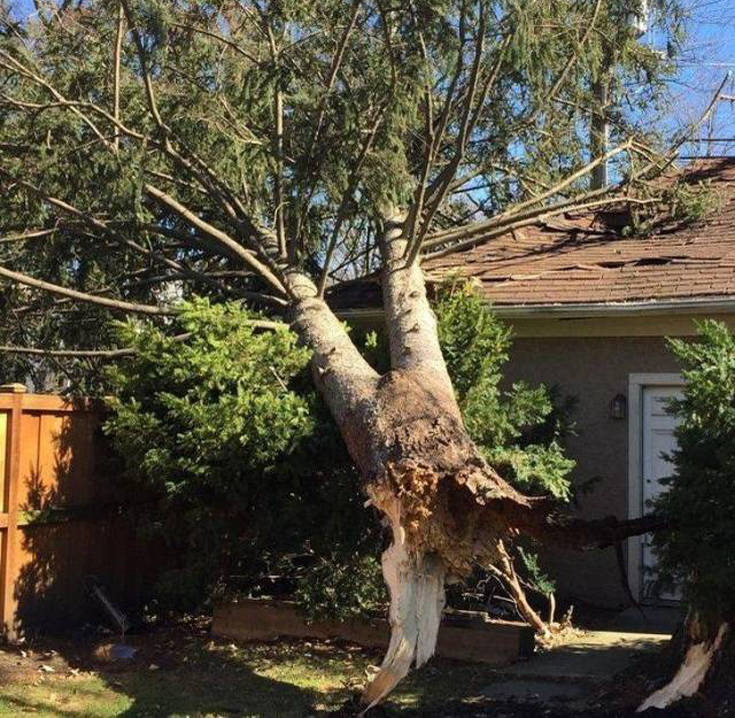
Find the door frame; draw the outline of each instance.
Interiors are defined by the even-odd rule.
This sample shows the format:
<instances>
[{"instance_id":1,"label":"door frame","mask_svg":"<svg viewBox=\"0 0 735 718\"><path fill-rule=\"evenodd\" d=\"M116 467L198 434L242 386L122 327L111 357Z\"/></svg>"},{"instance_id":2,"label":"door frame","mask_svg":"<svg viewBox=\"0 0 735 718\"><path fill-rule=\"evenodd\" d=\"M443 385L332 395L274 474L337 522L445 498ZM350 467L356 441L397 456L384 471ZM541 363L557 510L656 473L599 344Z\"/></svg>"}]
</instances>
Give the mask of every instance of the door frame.
<instances>
[{"instance_id":1,"label":"door frame","mask_svg":"<svg viewBox=\"0 0 735 718\"><path fill-rule=\"evenodd\" d=\"M643 516L643 392L647 387L682 387L685 383L680 373L629 373L628 385L628 491L627 512L629 520ZM636 536L628 538L627 565L628 581L633 595L639 601L642 584L642 536Z\"/></svg>"}]
</instances>

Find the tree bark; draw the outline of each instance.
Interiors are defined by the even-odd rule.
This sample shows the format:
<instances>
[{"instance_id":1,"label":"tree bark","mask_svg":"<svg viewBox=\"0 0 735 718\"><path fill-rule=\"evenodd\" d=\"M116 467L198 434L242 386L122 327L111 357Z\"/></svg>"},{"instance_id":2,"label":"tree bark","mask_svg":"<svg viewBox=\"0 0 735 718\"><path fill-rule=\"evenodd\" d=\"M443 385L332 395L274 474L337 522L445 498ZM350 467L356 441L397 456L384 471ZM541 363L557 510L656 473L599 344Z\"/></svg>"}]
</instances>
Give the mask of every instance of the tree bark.
<instances>
[{"instance_id":1,"label":"tree bark","mask_svg":"<svg viewBox=\"0 0 735 718\"><path fill-rule=\"evenodd\" d=\"M637 712L642 712L651 708L665 710L683 698L688 698L698 694L705 696L708 690L717 692L723 688L732 694L732 677L729 670L724 671L729 675L717 676L718 664L722 661L724 652L728 651L732 662L735 651L732 638L732 622L721 616L707 616L695 611L690 611L684 624L682 646L680 651L681 661L676 672L668 683L654 692L637 708ZM717 683L726 684L725 686L716 685Z\"/></svg>"},{"instance_id":2,"label":"tree bark","mask_svg":"<svg viewBox=\"0 0 735 718\"><path fill-rule=\"evenodd\" d=\"M495 563L501 558L502 541L522 533L580 548L607 545L643 529L641 522L602 521L592 525L580 521L551 519L547 501L523 496L498 475L484 459L466 431L439 344L436 320L428 301L421 267L405 262L406 239L403 235L403 216L394 212L387 217L380 247L383 262L382 289L392 369L381 377L367 364L308 276L293 271L285 277L292 298L292 324L311 351L314 379L339 428L349 452L361 474L369 501L382 512L392 534L392 543L382 556L383 574L390 593L391 643L378 673L364 691L363 702L369 708L383 699L414 665L420 666L433 655L444 601L444 581L467 576L476 562Z\"/></svg>"}]
</instances>

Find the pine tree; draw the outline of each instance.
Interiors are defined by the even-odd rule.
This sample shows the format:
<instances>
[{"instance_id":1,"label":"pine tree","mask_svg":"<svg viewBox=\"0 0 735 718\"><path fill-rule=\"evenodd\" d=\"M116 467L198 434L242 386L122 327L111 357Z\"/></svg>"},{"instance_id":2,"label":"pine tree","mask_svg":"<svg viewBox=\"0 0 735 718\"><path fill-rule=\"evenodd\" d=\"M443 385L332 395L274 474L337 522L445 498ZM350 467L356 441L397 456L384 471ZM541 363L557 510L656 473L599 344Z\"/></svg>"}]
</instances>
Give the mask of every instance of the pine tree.
<instances>
[{"instance_id":1,"label":"pine tree","mask_svg":"<svg viewBox=\"0 0 735 718\"><path fill-rule=\"evenodd\" d=\"M420 258L458 249L537 219L570 210L620 203L656 204L661 195L650 181L672 158L656 154L657 141L641 123L641 107L659 103L668 60L637 41L626 19L639 3L601 0L425 0L388 4L381 0L216 0L193 3L176 0L38 0L35 14L18 20L6 3L0 35L0 274L7 320L1 330L16 353L55 347L57 359L78 349L109 346L105 317L126 312L148 315L165 327L179 300L198 290L214 300L235 299L262 310L273 321L288 321L311 352L312 375L360 473L366 494L393 527L394 543L383 556L383 571L392 595L392 641L381 670L364 694L366 704L379 702L406 673L433 653L446 580L466 573L476 560L496 558L504 539L515 532L585 547L613 542L642 524L585 525L550 516L547 503L523 496L500 476L468 433L444 362L420 267ZM380 275L391 368L380 375L365 361L324 297L337 283L369 274ZM603 156L590 157L587 139L590 118L605 111L609 117L612 146ZM676 43L681 17L675 2L659 1L651 17ZM590 190L587 176L605 160L621 182ZM596 104L595 84L603 72L618 100L614 110ZM642 92L625 92L643 76Z\"/></svg>"}]
</instances>

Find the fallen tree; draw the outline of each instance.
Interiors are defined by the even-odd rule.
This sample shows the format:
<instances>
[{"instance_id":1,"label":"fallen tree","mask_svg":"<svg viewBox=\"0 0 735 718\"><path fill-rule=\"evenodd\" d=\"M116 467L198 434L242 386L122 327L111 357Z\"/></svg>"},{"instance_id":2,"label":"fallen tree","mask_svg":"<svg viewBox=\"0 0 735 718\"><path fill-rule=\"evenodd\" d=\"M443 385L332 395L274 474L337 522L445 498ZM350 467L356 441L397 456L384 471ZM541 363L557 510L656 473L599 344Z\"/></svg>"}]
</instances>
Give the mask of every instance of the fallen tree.
<instances>
[{"instance_id":1,"label":"fallen tree","mask_svg":"<svg viewBox=\"0 0 735 718\"><path fill-rule=\"evenodd\" d=\"M338 426L371 504L382 512L394 538L381 563L391 598L391 644L380 671L365 691L364 703L374 706L414 665L421 666L433 652L447 582L466 575L476 561L498 561L505 542L523 534L584 549L607 545L652 528L657 520L581 522L554 515L547 500L522 495L492 468L467 432L440 347L420 265L422 255L451 252L545 217L615 205L660 208L670 190L651 181L671 164L676 152L657 153L636 126L640 116L600 105L593 87L602 83L621 100L628 80L645 71L648 82L625 97L637 110L659 99L664 60L650 48L638 44L626 18L638 8L623 2L416 2L389 6L382 2L160 2L156 0L82 1L38 4L33 17L4 16L0 46L0 126L4 300L8 315L2 344L16 351L29 344L76 352L78 344L109 341L99 317L124 312L144 314L166 326L178 300L196 289L214 298L237 298L291 324L310 351L314 382ZM327 301L327 289L365 274L379 275L391 368L381 375L367 363ZM579 130L592 119L609 119L614 146L592 153ZM590 172L613 160L625 181L611 186L588 186ZM671 32L669 7L656 17Z\"/></svg>"},{"instance_id":2,"label":"fallen tree","mask_svg":"<svg viewBox=\"0 0 735 718\"><path fill-rule=\"evenodd\" d=\"M155 600L158 612L174 609L194 610L222 591L294 594L311 617L341 618L371 613L383 604L385 595L378 562L382 536L373 511L363 509L359 480L327 411L314 392L305 369L309 355L285 324L271 328L234 303L215 304L197 299L176 306L180 310L165 328L135 317L115 324L121 349L91 355L106 362L101 397L111 409L104 428L122 464L124 478L137 498L147 497L147 529L167 543L178 564L150 587L146 600ZM548 496L562 505L574 495L569 475L575 463L565 455L562 443L570 428L570 397L562 401L544 387L518 382L507 388L500 386L511 343L511 333L467 282L454 280L438 287L432 303L437 316L439 339L466 428L490 464L519 490ZM527 571L526 562L538 559L529 551L511 549L498 567L477 567L478 579L492 569L513 592L521 614L544 635L550 635L550 626L531 607L524 590L541 571ZM381 371L389 364L383 337L374 331L356 340L372 366Z\"/></svg>"}]
</instances>

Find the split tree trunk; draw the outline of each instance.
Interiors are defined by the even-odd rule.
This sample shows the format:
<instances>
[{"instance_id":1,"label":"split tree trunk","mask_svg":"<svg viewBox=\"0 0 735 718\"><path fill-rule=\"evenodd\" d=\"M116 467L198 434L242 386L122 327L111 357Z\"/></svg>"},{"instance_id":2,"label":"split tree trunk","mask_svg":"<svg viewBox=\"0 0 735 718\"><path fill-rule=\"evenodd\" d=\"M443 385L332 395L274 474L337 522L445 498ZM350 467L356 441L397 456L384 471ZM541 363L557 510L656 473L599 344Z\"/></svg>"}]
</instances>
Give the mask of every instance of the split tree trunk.
<instances>
[{"instance_id":1,"label":"split tree trunk","mask_svg":"<svg viewBox=\"0 0 735 718\"><path fill-rule=\"evenodd\" d=\"M414 665L420 666L433 655L443 606L445 580L468 576L477 559L487 564L497 561L502 540L522 532L542 538L551 535L577 545L605 545L626 534L619 524L602 522L594 531L578 522L549 522L545 501L522 496L488 465L466 432L440 347L435 317L427 299L423 275L418 265L406 266L402 216L395 215L385 220L385 231L381 241L383 303L390 349L391 370L381 377L365 361L308 277L293 271L287 278L292 297L292 324L311 351L314 380L340 430L350 454L362 476L369 501L382 512L394 539L382 558L383 574L390 593L391 642L379 671L365 691L362 699L368 708L383 699Z\"/></svg>"},{"instance_id":2,"label":"split tree trunk","mask_svg":"<svg viewBox=\"0 0 735 718\"><path fill-rule=\"evenodd\" d=\"M370 706L381 700L410 669L412 664L422 665L433 653L444 601L444 583L448 576L466 576L478 555L494 558L497 541L509 531L504 521L486 520L484 514L491 503L498 509L506 501L525 508L531 504L489 468L466 432L439 345L435 317L428 303L422 272L417 264L406 268L404 257L406 243L401 234L402 217L388 218L381 246L384 269L382 282L392 370L380 377L363 359L336 318L318 295L313 284L302 275L292 275L290 288L298 298L293 307L294 326L311 350L314 379L340 430L353 460L361 473L369 499L384 514L394 540L381 560L390 595L391 642L379 672L365 692L364 701Z\"/></svg>"},{"instance_id":3,"label":"split tree trunk","mask_svg":"<svg viewBox=\"0 0 735 718\"><path fill-rule=\"evenodd\" d=\"M735 642L732 635L732 622L718 616L705 617L700 613L690 612L683 627L681 645L679 652L680 663L674 675L668 683L654 692L638 707L637 712L642 712L652 708L663 710L667 709L683 698L689 698L698 694L706 698L706 694L725 690L730 694L726 699L732 700L733 696L731 671L735 663ZM730 664L723 672L719 670L723 660L729 660Z\"/></svg>"}]
</instances>

